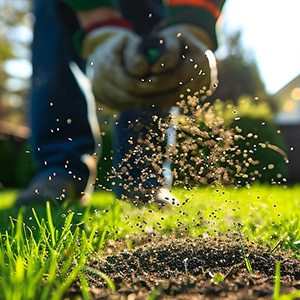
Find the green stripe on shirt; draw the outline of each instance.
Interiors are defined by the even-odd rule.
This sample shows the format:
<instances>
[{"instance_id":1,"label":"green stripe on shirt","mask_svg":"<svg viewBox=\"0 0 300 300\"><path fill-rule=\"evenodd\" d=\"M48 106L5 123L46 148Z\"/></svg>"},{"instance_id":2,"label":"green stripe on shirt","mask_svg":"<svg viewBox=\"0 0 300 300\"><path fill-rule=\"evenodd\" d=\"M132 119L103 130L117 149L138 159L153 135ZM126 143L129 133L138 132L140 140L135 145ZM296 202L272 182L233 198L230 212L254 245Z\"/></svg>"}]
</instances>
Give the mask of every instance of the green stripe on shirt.
<instances>
[{"instance_id":1,"label":"green stripe on shirt","mask_svg":"<svg viewBox=\"0 0 300 300\"><path fill-rule=\"evenodd\" d=\"M65 3L75 11L83 11L106 6L111 7L117 8L117 5L115 0L64 0Z\"/></svg>"}]
</instances>

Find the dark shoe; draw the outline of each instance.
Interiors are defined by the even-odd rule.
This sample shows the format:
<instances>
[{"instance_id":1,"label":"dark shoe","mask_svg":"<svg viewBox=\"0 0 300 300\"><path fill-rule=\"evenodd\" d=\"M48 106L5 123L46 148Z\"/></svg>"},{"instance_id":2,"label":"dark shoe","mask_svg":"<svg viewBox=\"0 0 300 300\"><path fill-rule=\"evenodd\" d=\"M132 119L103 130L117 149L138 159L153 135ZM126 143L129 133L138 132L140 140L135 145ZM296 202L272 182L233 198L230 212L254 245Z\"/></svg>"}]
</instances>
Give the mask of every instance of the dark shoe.
<instances>
[{"instance_id":1,"label":"dark shoe","mask_svg":"<svg viewBox=\"0 0 300 300\"><path fill-rule=\"evenodd\" d=\"M75 182L62 177L56 176L51 179L45 178L40 179L31 183L29 187L20 193L16 201L16 206L20 207L23 205L27 206L29 205L33 205L36 203L42 204L48 201L52 204L59 206L63 201L67 200L71 202L79 202L83 195L83 192L81 192Z\"/></svg>"}]
</instances>

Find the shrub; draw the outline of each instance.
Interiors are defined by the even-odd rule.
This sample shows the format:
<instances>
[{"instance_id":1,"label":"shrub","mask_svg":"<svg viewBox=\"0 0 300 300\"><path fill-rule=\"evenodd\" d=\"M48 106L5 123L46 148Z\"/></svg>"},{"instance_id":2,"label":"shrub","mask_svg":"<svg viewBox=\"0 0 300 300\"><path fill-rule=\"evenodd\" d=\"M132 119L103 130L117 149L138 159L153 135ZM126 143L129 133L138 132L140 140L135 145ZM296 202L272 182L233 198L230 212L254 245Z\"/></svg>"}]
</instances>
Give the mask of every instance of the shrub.
<instances>
[{"instance_id":1,"label":"shrub","mask_svg":"<svg viewBox=\"0 0 300 300\"><path fill-rule=\"evenodd\" d=\"M182 100L179 104L182 113L178 116L173 117L177 133L177 143L167 149L165 156L173 162L173 172L176 184L187 186L213 183L244 185L249 184L255 180L272 182L285 180L287 172L285 145L282 137L278 134L271 110L267 103L255 102L247 98L242 98L235 107L232 103L217 101L213 106L208 103L202 104L197 97L188 97L187 100ZM166 129L162 134L167 135ZM168 128L166 125L160 128Z\"/></svg>"},{"instance_id":2,"label":"shrub","mask_svg":"<svg viewBox=\"0 0 300 300\"><path fill-rule=\"evenodd\" d=\"M36 167L34 163L31 155L28 151L28 146L27 141L23 141L13 142L9 140L0 141L0 188L7 187L26 187L36 172Z\"/></svg>"},{"instance_id":3,"label":"shrub","mask_svg":"<svg viewBox=\"0 0 300 300\"><path fill-rule=\"evenodd\" d=\"M224 121L224 126L233 128L235 132L243 136L245 139L239 139L236 143L240 149L258 163L257 164L250 164L246 172L251 178L255 178L262 182L270 182L277 181L281 182L286 176L288 171L287 162L288 158L286 154L287 147L274 121L274 116L269 105L265 102L260 102L249 99L251 98L241 97L236 106L229 103L223 103L219 100L215 105L216 114L223 117Z\"/></svg>"}]
</instances>

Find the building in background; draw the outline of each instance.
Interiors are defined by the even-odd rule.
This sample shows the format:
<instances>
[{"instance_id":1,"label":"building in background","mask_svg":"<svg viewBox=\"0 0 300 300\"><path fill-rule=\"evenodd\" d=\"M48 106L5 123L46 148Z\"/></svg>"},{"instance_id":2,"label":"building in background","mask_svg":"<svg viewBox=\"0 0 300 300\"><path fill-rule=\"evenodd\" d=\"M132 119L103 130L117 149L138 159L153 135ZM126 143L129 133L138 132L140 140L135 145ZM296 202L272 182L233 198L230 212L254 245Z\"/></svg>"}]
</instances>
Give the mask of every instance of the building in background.
<instances>
[{"instance_id":1,"label":"building in background","mask_svg":"<svg viewBox=\"0 0 300 300\"><path fill-rule=\"evenodd\" d=\"M288 181L291 183L300 182L300 75L296 77L277 92L272 96L273 100L278 103L279 110L276 115L275 120L289 149L288 153L289 161L289 172Z\"/></svg>"},{"instance_id":2,"label":"building in background","mask_svg":"<svg viewBox=\"0 0 300 300\"><path fill-rule=\"evenodd\" d=\"M275 94L271 97L275 100L274 101L278 103L280 110L276 116L276 123L279 125L289 125L287 124L293 125L300 124L300 75L299 75L282 88Z\"/></svg>"}]
</instances>

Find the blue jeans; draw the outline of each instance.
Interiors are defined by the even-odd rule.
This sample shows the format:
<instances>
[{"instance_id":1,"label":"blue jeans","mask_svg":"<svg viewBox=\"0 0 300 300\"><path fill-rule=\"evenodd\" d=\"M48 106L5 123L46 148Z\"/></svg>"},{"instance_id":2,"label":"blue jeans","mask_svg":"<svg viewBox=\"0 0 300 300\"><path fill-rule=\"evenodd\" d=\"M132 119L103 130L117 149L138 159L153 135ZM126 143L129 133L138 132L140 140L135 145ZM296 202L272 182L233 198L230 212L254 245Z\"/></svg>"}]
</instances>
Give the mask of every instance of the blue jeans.
<instances>
[{"instance_id":1,"label":"blue jeans","mask_svg":"<svg viewBox=\"0 0 300 300\"><path fill-rule=\"evenodd\" d=\"M75 180L81 190L85 189L90 173L88 167L82 160L82 156L86 154L93 154L97 146L94 139L89 121L87 103L85 98L77 84L68 64L73 60L84 72L85 63L78 54L73 46L71 37L79 27L78 23L73 12L59 0L34 0L34 9L35 20L34 29L34 39L32 47L32 57L33 71L30 109L30 126L32 130L31 145L32 152L38 164L40 170L36 179L57 175ZM136 107L119 113L119 122L115 129L113 148L114 152L114 166L119 167L125 155L133 146L126 141L132 136L135 144L139 133L128 127L128 121L134 121L138 118L143 127L151 126L152 117L154 113L160 116L166 115L166 111L154 110L149 107ZM162 0L132 0L128 1L120 0L120 8L125 18L133 24L136 32L142 36L149 34L152 29L163 17ZM141 166L132 169L132 178L140 178ZM119 198L123 190L119 186L115 191ZM151 12L153 17L148 18Z\"/></svg>"}]
</instances>

